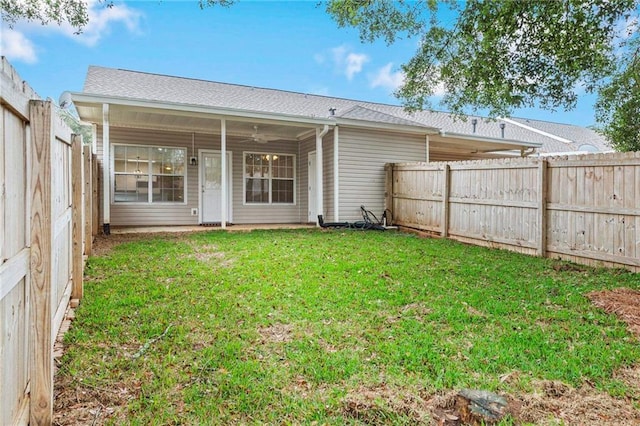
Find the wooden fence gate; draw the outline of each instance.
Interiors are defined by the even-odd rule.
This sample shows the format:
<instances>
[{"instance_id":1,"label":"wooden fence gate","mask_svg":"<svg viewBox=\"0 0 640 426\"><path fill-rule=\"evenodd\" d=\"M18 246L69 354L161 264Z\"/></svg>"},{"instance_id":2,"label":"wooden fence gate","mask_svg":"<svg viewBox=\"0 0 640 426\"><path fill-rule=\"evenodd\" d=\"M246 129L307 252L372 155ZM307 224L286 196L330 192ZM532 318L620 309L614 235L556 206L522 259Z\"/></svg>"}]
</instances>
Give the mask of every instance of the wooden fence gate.
<instances>
[{"instance_id":1,"label":"wooden fence gate","mask_svg":"<svg viewBox=\"0 0 640 426\"><path fill-rule=\"evenodd\" d=\"M91 239L84 241L83 192L87 192L83 185L82 164L82 137L72 134L68 126L59 118L51 101L43 101L24 83L6 60L2 57L1 82L0 161L0 301L0 424L51 424L53 411L53 345L67 308L70 298L81 299L83 289L83 247L90 249Z\"/></svg>"}]
</instances>

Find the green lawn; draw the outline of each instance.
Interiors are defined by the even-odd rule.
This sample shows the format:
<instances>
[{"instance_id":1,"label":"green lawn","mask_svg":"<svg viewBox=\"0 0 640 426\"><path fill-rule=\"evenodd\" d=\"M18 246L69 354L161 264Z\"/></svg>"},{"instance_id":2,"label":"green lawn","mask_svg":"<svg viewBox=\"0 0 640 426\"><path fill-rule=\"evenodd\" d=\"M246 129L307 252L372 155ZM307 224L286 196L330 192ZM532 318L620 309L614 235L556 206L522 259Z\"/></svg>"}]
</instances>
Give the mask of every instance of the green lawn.
<instances>
[{"instance_id":1,"label":"green lawn","mask_svg":"<svg viewBox=\"0 0 640 426\"><path fill-rule=\"evenodd\" d=\"M538 380L558 380L576 388L586 382L603 392L639 405L640 397L624 383L613 378L613 371L640 360L640 345L620 321L592 306L584 295L591 290L621 287L640 288L640 276L626 272L580 267L558 267L558 262L393 232L360 231L267 231L244 233L213 232L153 237L123 243L104 255L88 259L84 297L65 341L66 349L57 378L66 392L91 394L101 399L101 421L138 424L247 424L365 424L411 424L417 421L415 410L399 410L387 394L424 400L435 393L464 388L486 389L513 395L532 392ZM359 412L353 399L374 389L385 389L366 406L376 413Z\"/></svg>"}]
</instances>

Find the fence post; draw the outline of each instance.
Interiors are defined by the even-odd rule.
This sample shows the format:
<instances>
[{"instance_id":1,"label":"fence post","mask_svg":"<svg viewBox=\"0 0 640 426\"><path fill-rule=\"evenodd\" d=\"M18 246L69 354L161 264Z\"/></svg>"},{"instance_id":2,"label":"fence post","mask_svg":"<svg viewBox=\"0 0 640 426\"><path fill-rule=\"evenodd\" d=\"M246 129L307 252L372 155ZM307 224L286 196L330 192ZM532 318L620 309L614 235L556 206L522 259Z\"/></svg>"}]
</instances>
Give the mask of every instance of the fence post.
<instances>
[{"instance_id":1,"label":"fence post","mask_svg":"<svg viewBox=\"0 0 640 426\"><path fill-rule=\"evenodd\" d=\"M442 237L448 237L449 219L449 204L450 182L450 165L445 163L443 170L444 175L443 178L442 201L442 229L441 233Z\"/></svg>"},{"instance_id":2,"label":"fence post","mask_svg":"<svg viewBox=\"0 0 640 426\"><path fill-rule=\"evenodd\" d=\"M53 139L52 110L51 102L32 100L30 104L31 148L31 224L30 228L31 238L30 262L31 274L30 296L31 300L30 316L31 320L31 345L30 424L34 425L51 424L53 415L53 362L52 315L52 232L51 147Z\"/></svg>"},{"instance_id":3,"label":"fence post","mask_svg":"<svg viewBox=\"0 0 640 426\"><path fill-rule=\"evenodd\" d=\"M547 164L547 160L542 157L539 161L538 174L538 223L539 227L538 240L537 255L541 257L546 257L547 237Z\"/></svg>"},{"instance_id":4,"label":"fence post","mask_svg":"<svg viewBox=\"0 0 640 426\"><path fill-rule=\"evenodd\" d=\"M92 209L92 163L91 161L92 157L91 152L88 146L83 146L83 160L84 164L83 171L84 195L83 202L84 208L83 212L84 218L84 255L90 256L92 252L92 216L93 218Z\"/></svg>"},{"instance_id":5,"label":"fence post","mask_svg":"<svg viewBox=\"0 0 640 426\"><path fill-rule=\"evenodd\" d=\"M393 200L393 177L394 163L385 163L385 203L384 207L385 211L388 210L391 212L387 225L392 225L391 221L394 217Z\"/></svg>"},{"instance_id":6,"label":"fence post","mask_svg":"<svg viewBox=\"0 0 640 426\"><path fill-rule=\"evenodd\" d=\"M82 242L83 236L82 227L83 223L82 212L82 192L83 186L82 163L82 136L74 134L71 139L72 143L72 170L71 174L72 184L72 238L73 242L72 253L72 284L71 299L81 299L83 295L83 246Z\"/></svg>"}]
</instances>

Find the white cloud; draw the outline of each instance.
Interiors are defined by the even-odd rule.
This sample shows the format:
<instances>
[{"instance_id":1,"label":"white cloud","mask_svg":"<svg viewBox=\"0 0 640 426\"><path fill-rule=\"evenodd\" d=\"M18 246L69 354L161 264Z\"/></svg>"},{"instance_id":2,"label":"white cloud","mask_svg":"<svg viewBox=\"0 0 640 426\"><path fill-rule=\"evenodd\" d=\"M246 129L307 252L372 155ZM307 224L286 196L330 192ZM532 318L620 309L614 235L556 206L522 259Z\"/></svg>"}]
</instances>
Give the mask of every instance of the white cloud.
<instances>
[{"instance_id":1,"label":"white cloud","mask_svg":"<svg viewBox=\"0 0 640 426\"><path fill-rule=\"evenodd\" d=\"M88 6L89 23L79 35L74 34L74 29L67 24L64 33L74 38L79 42L91 47L95 46L105 34L109 34L113 25L119 23L124 25L130 33L135 33L139 32L139 25L142 14L137 10L127 7L124 3L116 4L112 7L106 7L95 0L91 0Z\"/></svg>"},{"instance_id":2,"label":"white cloud","mask_svg":"<svg viewBox=\"0 0 640 426\"><path fill-rule=\"evenodd\" d=\"M35 48L32 42L25 37L24 34L16 30L2 26L0 36L0 51L2 55L7 57L11 61L20 61L31 64L36 63L37 59Z\"/></svg>"},{"instance_id":3,"label":"white cloud","mask_svg":"<svg viewBox=\"0 0 640 426\"><path fill-rule=\"evenodd\" d=\"M392 71L393 63L388 63L377 71L376 73L369 76L370 86L372 88L378 88L378 87L386 89L390 92L394 92L404 84L406 76L402 70ZM434 90L433 96L437 97L441 97L445 95L446 91L444 84L440 82L436 86Z\"/></svg>"},{"instance_id":4,"label":"white cloud","mask_svg":"<svg viewBox=\"0 0 640 426\"><path fill-rule=\"evenodd\" d=\"M364 64L371 60L367 54L353 52L349 46L345 45L341 45L330 49L330 55L337 72L346 76L348 80L352 80L354 76L362 71ZM325 54L316 54L314 57L319 64L325 63Z\"/></svg>"},{"instance_id":5,"label":"white cloud","mask_svg":"<svg viewBox=\"0 0 640 426\"><path fill-rule=\"evenodd\" d=\"M370 77L370 84L371 88L375 88L380 87L384 88L392 92L399 88L403 84L405 76L402 71L397 71L393 72L392 69L393 63L388 63L388 64L379 69L375 74Z\"/></svg>"},{"instance_id":6,"label":"white cloud","mask_svg":"<svg viewBox=\"0 0 640 426\"><path fill-rule=\"evenodd\" d=\"M51 24L42 26L39 22L18 22L12 30L3 25L1 29L0 49L2 54L15 61L22 61L28 63L37 63L36 47L33 42L27 37L32 34L38 34L59 33L77 42L90 47L96 46L103 37L110 32L114 25L121 24L131 33L138 33L140 22L142 18L142 13L121 3L116 4L112 7L108 7L96 0L89 0L87 4L89 20L87 26L83 28L81 34L76 34L76 29L66 22L61 25Z\"/></svg>"},{"instance_id":7,"label":"white cloud","mask_svg":"<svg viewBox=\"0 0 640 426\"><path fill-rule=\"evenodd\" d=\"M345 73L348 79L351 80L355 74L361 72L364 64L369 61L369 57L365 54L349 53L346 58L346 64Z\"/></svg>"}]
</instances>

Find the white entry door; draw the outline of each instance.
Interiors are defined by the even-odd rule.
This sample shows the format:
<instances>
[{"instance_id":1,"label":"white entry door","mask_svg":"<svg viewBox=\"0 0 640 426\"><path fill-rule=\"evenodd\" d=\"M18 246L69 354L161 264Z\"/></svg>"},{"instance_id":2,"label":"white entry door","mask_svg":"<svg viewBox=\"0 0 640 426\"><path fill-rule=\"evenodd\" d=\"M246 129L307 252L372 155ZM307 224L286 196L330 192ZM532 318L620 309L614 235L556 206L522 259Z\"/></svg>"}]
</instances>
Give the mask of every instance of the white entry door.
<instances>
[{"instance_id":1,"label":"white entry door","mask_svg":"<svg viewBox=\"0 0 640 426\"><path fill-rule=\"evenodd\" d=\"M316 182L317 178L316 173L316 152L315 151L308 153L308 222L313 222L314 224L317 220L317 189Z\"/></svg>"},{"instance_id":2,"label":"white entry door","mask_svg":"<svg viewBox=\"0 0 640 426\"><path fill-rule=\"evenodd\" d=\"M200 159L201 215L201 223L220 223L222 219L222 212L221 208L222 200L222 170L221 153L218 151L200 151ZM227 152L227 222L232 221L231 185L232 181L231 164L231 153Z\"/></svg>"}]
</instances>

